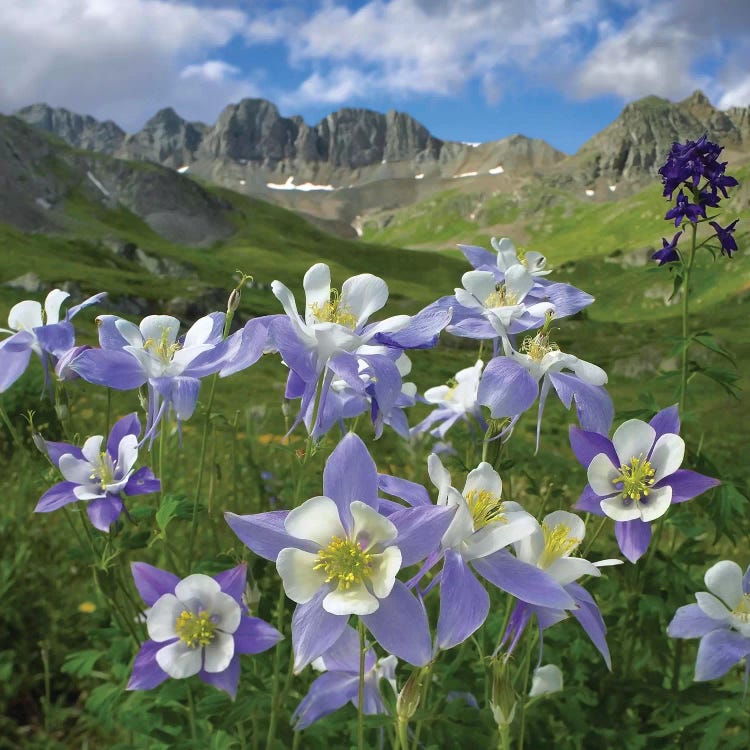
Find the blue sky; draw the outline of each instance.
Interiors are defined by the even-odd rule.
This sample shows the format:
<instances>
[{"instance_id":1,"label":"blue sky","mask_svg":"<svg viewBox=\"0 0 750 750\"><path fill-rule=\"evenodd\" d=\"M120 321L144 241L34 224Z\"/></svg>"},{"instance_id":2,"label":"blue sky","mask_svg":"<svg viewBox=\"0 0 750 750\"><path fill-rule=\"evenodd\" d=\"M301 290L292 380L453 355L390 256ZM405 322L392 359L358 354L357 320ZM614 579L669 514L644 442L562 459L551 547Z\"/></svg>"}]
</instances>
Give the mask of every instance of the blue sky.
<instances>
[{"instance_id":1,"label":"blue sky","mask_svg":"<svg viewBox=\"0 0 750 750\"><path fill-rule=\"evenodd\" d=\"M162 106L172 106L184 117L213 123L225 105L247 96L268 98L287 116L299 114L311 125L339 107L408 111L439 138L475 142L494 140L516 133L542 138L569 154L614 119L627 102L653 93L677 102L700 87L718 107L750 106L750 0L720 0L709 5L703 0L245 0L27 0L0 4L0 112L8 113L38 100L116 122L132 133Z\"/></svg>"}]
</instances>

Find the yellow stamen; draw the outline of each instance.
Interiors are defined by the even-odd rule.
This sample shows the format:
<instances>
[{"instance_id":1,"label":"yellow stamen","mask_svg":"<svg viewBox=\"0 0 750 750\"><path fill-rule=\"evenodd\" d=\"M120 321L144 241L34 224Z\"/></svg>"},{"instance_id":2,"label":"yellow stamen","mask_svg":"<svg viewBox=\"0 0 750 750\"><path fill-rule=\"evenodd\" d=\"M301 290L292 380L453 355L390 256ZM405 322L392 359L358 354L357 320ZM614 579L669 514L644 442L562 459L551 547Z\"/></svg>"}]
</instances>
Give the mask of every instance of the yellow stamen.
<instances>
[{"instance_id":1,"label":"yellow stamen","mask_svg":"<svg viewBox=\"0 0 750 750\"><path fill-rule=\"evenodd\" d=\"M638 457L633 457L628 465L621 465L620 472L612 482L615 485L621 485L622 496L627 499L638 501L649 494L654 481L654 476L655 472L648 461L644 460L642 454Z\"/></svg>"},{"instance_id":2,"label":"yellow stamen","mask_svg":"<svg viewBox=\"0 0 750 750\"><path fill-rule=\"evenodd\" d=\"M338 587L345 590L368 579L371 575L372 555L366 552L355 542L338 537L334 537L327 547L318 551L318 558L313 569L322 570L326 577L326 583L335 582Z\"/></svg>"},{"instance_id":3,"label":"yellow stamen","mask_svg":"<svg viewBox=\"0 0 750 750\"><path fill-rule=\"evenodd\" d=\"M471 512L475 531L495 522L508 523L508 519L505 515L505 508L500 496L495 494L488 490L471 490L467 494L465 498Z\"/></svg>"},{"instance_id":4,"label":"yellow stamen","mask_svg":"<svg viewBox=\"0 0 750 750\"><path fill-rule=\"evenodd\" d=\"M169 343L168 332L165 327L158 342L153 339L147 339L142 346L146 350L152 350L155 355L166 364L172 361L174 354L182 348L182 345L178 343Z\"/></svg>"},{"instance_id":5,"label":"yellow stamen","mask_svg":"<svg viewBox=\"0 0 750 750\"><path fill-rule=\"evenodd\" d=\"M744 593L738 605L731 613L735 617L745 623L750 623L750 593Z\"/></svg>"},{"instance_id":6,"label":"yellow stamen","mask_svg":"<svg viewBox=\"0 0 750 750\"><path fill-rule=\"evenodd\" d=\"M557 344L549 341L549 336L539 331L534 337L526 337L522 343L521 351L531 357L534 361L539 362L549 353L555 351L560 351Z\"/></svg>"},{"instance_id":7,"label":"yellow stamen","mask_svg":"<svg viewBox=\"0 0 750 750\"><path fill-rule=\"evenodd\" d=\"M175 623L175 630L179 638L190 648L194 648L203 647L208 645L215 639L216 624L211 620L208 612L204 610L197 614L184 610L178 617Z\"/></svg>"},{"instance_id":8,"label":"yellow stamen","mask_svg":"<svg viewBox=\"0 0 750 750\"><path fill-rule=\"evenodd\" d=\"M112 462L107 451L101 451L98 461L89 477L92 480L98 480L103 488L113 483L116 466L116 462Z\"/></svg>"},{"instance_id":9,"label":"yellow stamen","mask_svg":"<svg viewBox=\"0 0 750 750\"><path fill-rule=\"evenodd\" d=\"M322 303L316 303L311 305L310 309L317 322L333 322L353 329L357 322L357 317L353 314L348 306L342 304L340 295L336 289L332 289L329 301Z\"/></svg>"},{"instance_id":10,"label":"yellow stamen","mask_svg":"<svg viewBox=\"0 0 750 750\"><path fill-rule=\"evenodd\" d=\"M546 523L542 523L542 530L545 544L544 549L538 561L539 568L546 568L558 559L568 554L579 544L581 540L570 536L571 532L571 527L565 524L560 523L550 528Z\"/></svg>"},{"instance_id":11,"label":"yellow stamen","mask_svg":"<svg viewBox=\"0 0 750 750\"><path fill-rule=\"evenodd\" d=\"M510 306L518 304L518 300L516 296L508 292L504 283L497 282L495 286L495 291L490 294L484 301L484 305L489 308Z\"/></svg>"}]
</instances>

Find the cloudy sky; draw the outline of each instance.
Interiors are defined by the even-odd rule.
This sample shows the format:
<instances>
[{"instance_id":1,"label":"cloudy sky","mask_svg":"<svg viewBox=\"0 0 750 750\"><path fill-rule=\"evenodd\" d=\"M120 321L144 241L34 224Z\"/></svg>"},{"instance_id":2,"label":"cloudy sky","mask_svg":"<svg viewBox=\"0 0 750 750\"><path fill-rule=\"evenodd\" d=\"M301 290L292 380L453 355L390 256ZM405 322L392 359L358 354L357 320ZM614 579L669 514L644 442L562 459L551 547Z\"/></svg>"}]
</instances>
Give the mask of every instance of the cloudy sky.
<instances>
[{"instance_id":1,"label":"cloudy sky","mask_svg":"<svg viewBox=\"0 0 750 750\"><path fill-rule=\"evenodd\" d=\"M0 112L8 113L38 100L113 121L132 133L160 108L170 104L184 117L212 123L226 104L248 96L271 99L285 116L300 114L311 124L340 107L402 110L417 118L438 138L473 142L493 140L518 132L541 138L570 153L616 117L625 103L652 93L677 102L700 87L718 107L750 106L750 0L515 0L39 0L0 0Z\"/></svg>"}]
</instances>

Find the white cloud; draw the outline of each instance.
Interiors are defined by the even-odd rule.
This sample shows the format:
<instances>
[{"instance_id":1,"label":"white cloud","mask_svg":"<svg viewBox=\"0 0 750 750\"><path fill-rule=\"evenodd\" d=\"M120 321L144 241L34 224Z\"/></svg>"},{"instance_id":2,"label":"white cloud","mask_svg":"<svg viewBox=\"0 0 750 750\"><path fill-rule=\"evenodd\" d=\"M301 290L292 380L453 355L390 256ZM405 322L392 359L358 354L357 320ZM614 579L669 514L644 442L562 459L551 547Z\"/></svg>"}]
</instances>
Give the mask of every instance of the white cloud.
<instances>
[{"instance_id":1,"label":"white cloud","mask_svg":"<svg viewBox=\"0 0 750 750\"><path fill-rule=\"evenodd\" d=\"M185 79L196 78L204 81L215 82L223 82L230 78L236 77L241 72L239 68L220 60L210 60L200 64L192 64L185 67L180 73L180 78Z\"/></svg>"},{"instance_id":2,"label":"white cloud","mask_svg":"<svg viewBox=\"0 0 750 750\"><path fill-rule=\"evenodd\" d=\"M0 111L11 111L36 101L45 101L51 104L114 119L127 129L138 127L159 108L168 104L190 108L189 116L215 116L215 112L206 112L208 103L217 101L211 86L223 97L227 94L226 76L210 77L211 65L226 65L214 60L204 64L203 88L200 92L193 79L192 97L185 98L192 86L180 74L191 67L184 63L223 46L242 31L247 21L245 14L237 10L200 8L174 0L25 0L21 2L0 3L0 27L3 41L0 45ZM247 82L238 88L252 88ZM230 88L238 89L236 80Z\"/></svg>"}]
</instances>

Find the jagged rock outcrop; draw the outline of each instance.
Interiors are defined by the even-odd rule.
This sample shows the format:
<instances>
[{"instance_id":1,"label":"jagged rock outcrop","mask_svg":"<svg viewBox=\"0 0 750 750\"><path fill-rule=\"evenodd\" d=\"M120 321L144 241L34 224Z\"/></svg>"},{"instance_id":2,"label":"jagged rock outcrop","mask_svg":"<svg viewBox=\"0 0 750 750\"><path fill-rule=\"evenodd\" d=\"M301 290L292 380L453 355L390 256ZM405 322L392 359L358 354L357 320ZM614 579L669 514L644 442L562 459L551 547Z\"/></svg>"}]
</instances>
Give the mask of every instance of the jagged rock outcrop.
<instances>
[{"instance_id":1,"label":"jagged rock outcrop","mask_svg":"<svg viewBox=\"0 0 750 750\"><path fill-rule=\"evenodd\" d=\"M102 122L90 116L77 114L63 108L53 108L43 103L38 103L19 110L16 116L35 127L58 136L71 145L77 148L111 154L117 150L126 137L125 132L110 120Z\"/></svg>"},{"instance_id":2,"label":"jagged rock outcrop","mask_svg":"<svg viewBox=\"0 0 750 750\"><path fill-rule=\"evenodd\" d=\"M193 161L196 153L208 129L205 124L198 122L188 122L178 115L173 108L168 107L161 110L145 124L141 130L127 137L116 152L117 156L151 161L175 168L179 168Z\"/></svg>"}]
</instances>

